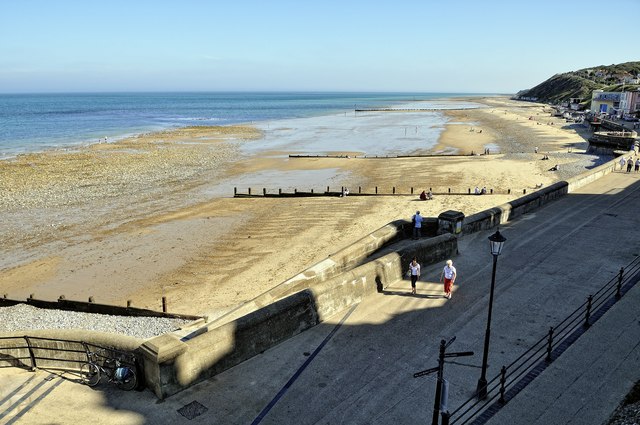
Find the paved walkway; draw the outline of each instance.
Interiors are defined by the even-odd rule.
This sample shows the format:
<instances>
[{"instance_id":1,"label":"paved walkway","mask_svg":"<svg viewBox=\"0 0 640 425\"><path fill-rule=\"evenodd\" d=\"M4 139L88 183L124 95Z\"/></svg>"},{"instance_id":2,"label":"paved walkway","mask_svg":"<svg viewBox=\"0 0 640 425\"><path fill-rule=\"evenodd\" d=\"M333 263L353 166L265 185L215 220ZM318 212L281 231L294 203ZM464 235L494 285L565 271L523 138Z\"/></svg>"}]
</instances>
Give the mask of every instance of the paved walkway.
<instances>
[{"instance_id":1,"label":"paved walkway","mask_svg":"<svg viewBox=\"0 0 640 425\"><path fill-rule=\"evenodd\" d=\"M445 365L444 376L449 382L449 411L473 395L480 373L492 262L487 240L492 230L460 238L459 255L453 258L460 274L451 301L443 298L441 284L437 283L442 264L424 267L417 295L412 297L408 280L390 284L383 295L373 296L352 309L236 367L159 403L149 391L128 394L105 385L93 390L73 382L42 371L35 373L0 369L0 424L85 423L89 417L94 424L289 424L408 424L432 422L435 375L414 379L412 373L437 366L439 340L457 336L449 351L475 351L475 356L452 359ZM507 241L498 264L487 377L496 376L503 364L508 364L585 301L588 296L616 275L619 269L640 254L640 233L637 226L640 201L640 174L614 173L556 202L500 228ZM633 289L523 391L492 418L490 424L602 424L640 376L640 339L639 286Z\"/></svg>"}]
</instances>

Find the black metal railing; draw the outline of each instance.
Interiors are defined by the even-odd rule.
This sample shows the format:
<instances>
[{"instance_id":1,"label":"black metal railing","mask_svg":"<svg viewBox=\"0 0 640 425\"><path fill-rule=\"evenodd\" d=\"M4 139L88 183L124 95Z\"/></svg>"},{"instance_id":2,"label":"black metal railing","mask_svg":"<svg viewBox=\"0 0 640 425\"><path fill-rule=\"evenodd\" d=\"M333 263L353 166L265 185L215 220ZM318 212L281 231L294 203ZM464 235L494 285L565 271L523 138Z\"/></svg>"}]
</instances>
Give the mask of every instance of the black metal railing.
<instances>
[{"instance_id":1,"label":"black metal railing","mask_svg":"<svg viewBox=\"0 0 640 425\"><path fill-rule=\"evenodd\" d=\"M502 367L500 373L487 383L487 397L479 400L477 392L447 416L450 424L483 424L489 419L505 404L514 397L529 383L545 369L553 360L557 358L633 286L640 280L640 257L636 257L630 264L620 269L619 273L593 294L589 295L586 301L554 327L550 327L548 333L537 341L526 351L508 365Z\"/></svg>"},{"instance_id":2,"label":"black metal railing","mask_svg":"<svg viewBox=\"0 0 640 425\"><path fill-rule=\"evenodd\" d=\"M33 370L37 368L68 371L78 371L82 365L90 361L89 353L93 353L93 360L102 362L109 359L117 359L130 366L134 366L139 363L134 353L122 351L114 348L102 346L82 341L49 338L29 336L11 336L7 337L0 337L0 367L17 367Z\"/></svg>"}]
</instances>

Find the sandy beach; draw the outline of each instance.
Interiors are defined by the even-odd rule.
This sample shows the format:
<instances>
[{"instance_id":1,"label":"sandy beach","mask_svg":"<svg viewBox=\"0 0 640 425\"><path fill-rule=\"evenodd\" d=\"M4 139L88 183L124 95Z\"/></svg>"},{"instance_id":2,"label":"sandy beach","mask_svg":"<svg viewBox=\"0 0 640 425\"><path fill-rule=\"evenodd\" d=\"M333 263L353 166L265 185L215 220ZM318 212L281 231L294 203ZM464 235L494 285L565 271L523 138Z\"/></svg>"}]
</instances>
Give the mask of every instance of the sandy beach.
<instances>
[{"instance_id":1,"label":"sandy beach","mask_svg":"<svg viewBox=\"0 0 640 425\"><path fill-rule=\"evenodd\" d=\"M195 127L143 135L120 141L70 150L31 154L0 162L0 292L18 300L33 294L40 299L86 299L92 295L97 302L121 304L131 299L135 306L160 309L162 296L167 296L170 312L216 316L256 296L391 221L410 217L418 208L424 216L434 216L451 208L469 214L509 201L526 191L569 177L599 163L596 157L584 154L586 129L553 117L544 105L511 101L505 97L468 98L484 108L445 111L449 121L435 146L415 153L482 153L489 148L489 155L364 159L360 150L337 151L346 158L288 158L283 150L251 150L274 135L257 126ZM233 190L291 188L323 190L328 185L372 192L377 186L381 193L390 193L393 187L402 195L369 197L259 198L232 198ZM497 194L484 196L441 195L429 202L419 202L409 189L462 192L477 186L495 190ZM547 171L555 164L561 165L558 172ZM391 112L399 121L403 113ZM547 153L550 161L540 160ZM347 137L342 146L350 146Z\"/></svg>"}]
</instances>

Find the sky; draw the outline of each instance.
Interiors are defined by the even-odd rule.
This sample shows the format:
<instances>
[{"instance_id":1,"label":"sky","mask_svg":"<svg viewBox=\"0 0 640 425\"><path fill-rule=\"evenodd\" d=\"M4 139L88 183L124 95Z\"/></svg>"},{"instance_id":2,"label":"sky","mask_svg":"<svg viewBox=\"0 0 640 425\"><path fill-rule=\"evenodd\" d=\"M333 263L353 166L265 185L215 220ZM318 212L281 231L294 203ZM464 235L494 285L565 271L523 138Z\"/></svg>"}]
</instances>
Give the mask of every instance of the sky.
<instances>
[{"instance_id":1,"label":"sky","mask_svg":"<svg viewBox=\"0 0 640 425\"><path fill-rule=\"evenodd\" d=\"M584 0L424 0L368 1L200 0L107 0L0 0L0 93L151 91L298 91L512 93L535 86L555 74L595 66L640 60L637 23L640 16L640 0L618 0L611 2Z\"/></svg>"}]
</instances>

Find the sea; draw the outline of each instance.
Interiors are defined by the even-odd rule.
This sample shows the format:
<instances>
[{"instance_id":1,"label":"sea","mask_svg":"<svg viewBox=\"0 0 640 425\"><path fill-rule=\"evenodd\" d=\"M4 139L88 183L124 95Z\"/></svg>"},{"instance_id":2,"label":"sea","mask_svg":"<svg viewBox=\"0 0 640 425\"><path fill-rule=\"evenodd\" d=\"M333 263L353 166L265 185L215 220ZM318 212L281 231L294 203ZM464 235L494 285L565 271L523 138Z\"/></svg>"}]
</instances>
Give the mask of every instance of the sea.
<instances>
[{"instance_id":1,"label":"sea","mask_svg":"<svg viewBox=\"0 0 640 425\"><path fill-rule=\"evenodd\" d=\"M479 96L471 93L352 93L286 92L173 92L169 93L110 93L0 94L0 159L7 159L22 153L28 153L107 141L114 141L133 135L186 126L201 125L206 126L251 123L263 128L278 127L277 123L327 116L355 114L355 110L393 108L430 108L436 110L472 105L438 101L460 97Z\"/></svg>"}]
</instances>

